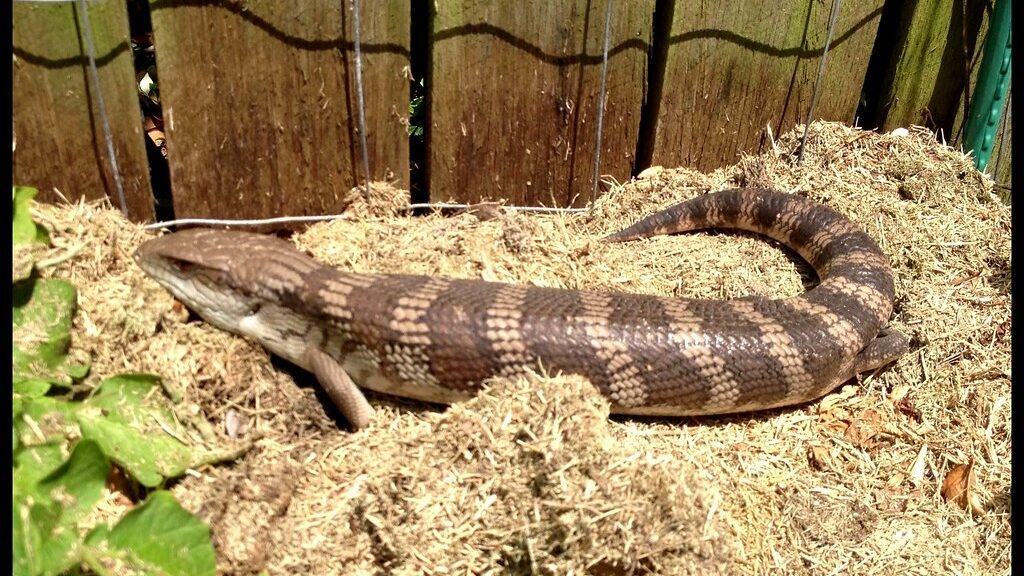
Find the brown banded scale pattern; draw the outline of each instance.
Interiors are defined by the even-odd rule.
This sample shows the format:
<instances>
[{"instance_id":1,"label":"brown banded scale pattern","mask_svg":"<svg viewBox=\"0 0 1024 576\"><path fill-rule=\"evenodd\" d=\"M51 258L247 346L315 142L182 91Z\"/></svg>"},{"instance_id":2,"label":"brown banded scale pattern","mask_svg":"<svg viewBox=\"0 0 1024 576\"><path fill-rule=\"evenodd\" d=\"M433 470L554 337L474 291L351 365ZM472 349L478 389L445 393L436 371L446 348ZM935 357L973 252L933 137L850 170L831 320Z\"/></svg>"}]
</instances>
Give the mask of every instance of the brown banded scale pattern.
<instances>
[{"instance_id":1,"label":"brown banded scale pattern","mask_svg":"<svg viewBox=\"0 0 1024 576\"><path fill-rule=\"evenodd\" d=\"M305 288L307 302L311 303L306 308L314 308L335 322L340 321L344 323L352 319L352 314L349 299L353 291L357 289L367 289L378 277L370 275L344 274L327 274L319 273L309 278ZM325 267L320 269L332 272Z\"/></svg>"},{"instance_id":2,"label":"brown banded scale pattern","mask_svg":"<svg viewBox=\"0 0 1024 576\"><path fill-rule=\"evenodd\" d=\"M754 300L745 299L732 302L733 313L748 317L760 332L760 345L764 347L766 361L773 361L778 368L772 380L777 384L775 388L766 387L762 389L765 396L769 398L751 400L752 403L766 401L771 397L787 400L792 399L798 401L804 398L808 390L813 386L814 377L808 369L805 358L796 340L775 317L761 311ZM735 408L736 398L730 408Z\"/></svg>"},{"instance_id":3,"label":"brown banded scale pattern","mask_svg":"<svg viewBox=\"0 0 1024 576\"><path fill-rule=\"evenodd\" d=\"M522 323L524 313L523 308L528 290L528 286L508 284L497 287L492 304L485 310L484 329L483 335L497 364L497 374L503 376L515 376L521 374L524 366L533 366L537 361L528 348L523 336Z\"/></svg>"},{"instance_id":4,"label":"brown banded scale pattern","mask_svg":"<svg viewBox=\"0 0 1024 576\"><path fill-rule=\"evenodd\" d=\"M814 267L820 282L802 295L776 300L754 297L731 300L706 300L568 290L424 276L353 273L327 268L277 238L240 232L195 229L151 240L139 248L135 258L146 272L215 326L250 337L294 362L295 351L314 346L336 361L356 384L384 392L436 402L448 402L469 396L493 375L515 376L530 370L584 375L610 400L613 412L664 415L704 415L772 408L815 399L862 371L877 368L897 359L909 347L905 337L886 328L893 306L894 282L887 257L869 235L838 212L800 196L759 189L736 189L704 195L662 210L605 239L614 242L709 228L731 228L763 234L794 250Z\"/></svg>"},{"instance_id":5,"label":"brown banded scale pattern","mask_svg":"<svg viewBox=\"0 0 1024 576\"><path fill-rule=\"evenodd\" d=\"M388 326L394 335L382 344L385 365L392 368L400 380L435 386L439 383L431 371L429 349L432 343L431 326L426 320L426 316L436 300L450 285L449 280L438 278L428 278L425 282L398 297L395 301Z\"/></svg>"},{"instance_id":6,"label":"brown banded scale pattern","mask_svg":"<svg viewBox=\"0 0 1024 576\"><path fill-rule=\"evenodd\" d=\"M644 405L648 401L640 370L632 353L631 338L622 338L616 331L617 324L612 317L617 308L612 305L613 295L588 292L581 292L579 296L582 313L581 317L585 336L604 371L604 376L607 382L603 390L615 405L627 408Z\"/></svg>"},{"instance_id":7,"label":"brown banded scale pattern","mask_svg":"<svg viewBox=\"0 0 1024 576\"><path fill-rule=\"evenodd\" d=\"M738 381L721 356L715 355L704 325L705 319L692 301L685 299L672 299L664 303L673 345L681 350L680 361L664 366L660 371L673 375L667 382L691 382L695 383L681 392L691 398L692 404L705 410L718 411L733 406L738 396ZM659 398L662 402L669 402L679 391L664 385Z\"/></svg>"}]
</instances>

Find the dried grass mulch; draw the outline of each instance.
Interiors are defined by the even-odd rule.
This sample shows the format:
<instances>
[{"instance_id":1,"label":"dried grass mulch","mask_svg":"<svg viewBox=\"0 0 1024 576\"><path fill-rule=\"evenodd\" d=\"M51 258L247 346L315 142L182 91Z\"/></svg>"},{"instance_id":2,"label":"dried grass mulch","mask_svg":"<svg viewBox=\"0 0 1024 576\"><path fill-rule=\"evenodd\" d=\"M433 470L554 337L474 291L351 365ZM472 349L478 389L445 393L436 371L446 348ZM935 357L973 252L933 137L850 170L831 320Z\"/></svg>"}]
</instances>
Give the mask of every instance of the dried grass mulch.
<instances>
[{"instance_id":1,"label":"dried grass mulch","mask_svg":"<svg viewBox=\"0 0 1024 576\"><path fill-rule=\"evenodd\" d=\"M354 198L346 219L314 226L294 240L325 263L356 271L406 272L694 297L792 296L814 283L812 270L779 246L748 234L696 233L607 246L595 240L659 208L709 190L730 186L769 186L822 200L862 224L890 256L898 281L893 326L913 337L912 351L888 369L869 374L810 405L759 414L697 419L607 419L607 405L581 378L537 378L524 382L497 382L475 399L447 410L375 395L376 423L363 433L348 433L311 377L269 359L259 347L196 321L135 267L129 255L150 235L101 205L37 206L36 217L50 229L58 252L77 248L77 256L45 271L74 280L80 291L75 348L94 357L93 379L128 370L158 373L184 392L179 410L207 417L223 435L253 441L253 448L236 463L196 470L172 486L179 500L211 525L222 573L397 574L595 573L1005 574L1010 572L1011 380L1010 210L992 194L992 183L963 154L943 146L924 130L882 135L832 123L814 123L802 166L792 159L803 127L781 136L768 151L711 174L658 167L607 194L585 215L529 215L500 209L487 221L472 215L409 217L400 210L408 193L380 184L373 207ZM942 483L957 465L972 463L973 480L965 507L943 500ZM110 514L121 513L127 504L111 494Z\"/></svg>"}]
</instances>

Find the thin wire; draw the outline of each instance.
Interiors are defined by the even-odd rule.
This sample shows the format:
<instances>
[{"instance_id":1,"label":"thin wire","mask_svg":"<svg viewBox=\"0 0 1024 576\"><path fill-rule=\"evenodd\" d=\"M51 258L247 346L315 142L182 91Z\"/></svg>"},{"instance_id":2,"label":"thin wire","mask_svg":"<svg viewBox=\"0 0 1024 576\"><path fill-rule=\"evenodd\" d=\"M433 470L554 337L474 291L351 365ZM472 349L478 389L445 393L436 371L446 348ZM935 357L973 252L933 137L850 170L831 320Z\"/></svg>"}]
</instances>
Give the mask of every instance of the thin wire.
<instances>
[{"instance_id":1,"label":"thin wire","mask_svg":"<svg viewBox=\"0 0 1024 576\"><path fill-rule=\"evenodd\" d=\"M808 137L809 127L813 119L814 112L820 92L824 71L825 63L839 14L841 1L839 0L833 0L831 15L822 55L819 61L818 70L811 102L804 130L799 149L798 158L798 164L802 164L806 142Z\"/></svg>"},{"instance_id":2,"label":"thin wire","mask_svg":"<svg viewBox=\"0 0 1024 576\"><path fill-rule=\"evenodd\" d=\"M114 149L113 140L100 84L95 56L95 52L87 6L85 0L78 0L78 4L81 10L89 63L90 74L99 112L111 169L114 179L122 214L127 217L128 213L123 185Z\"/></svg>"},{"instance_id":3,"label":"thin wire","mask_svg":"<svg viewBox=\"0 0 1024 576\"><path fill-rule=\"evenodd\" d=\"M587 212L590 208L569 208L534 206L503 206L502 204L501 208L505 208L519 212L554 213L580 213ZM416 209L434 209L438 210L447 209L467 209L475 206L471 204L435 203L417 203L415 204L410 204L407 208L411 210Z\"/></svg>"},{"instance_id":4,"label":"thin wire","mask_svg":"<svg viewBox=\"0 0 1024 576\"><path fill-rule=\"evenodd\" d=\"M600 174L600 162L604 111L605 105L608 60L610 37L611 10L612 0L607 0L606 4L602 66L597 120L595 153L592 185L591 202L596 200Z\"/></svg>"},{"instance_id":5,"label":"thin wire","mask_svg":"<svg viewBox=\"0 0 1024 576\"><path fill-rule=\"evenodd\" d=\"M261 219L234 220L228 219L185 218L153 223L142 227L147 230L155 230L174 226L189 225L218 226L258 226L272 224L280 224L300 222L314 222L344 219L346 215L338 214L336 215L302 216L290 216Z\"/></svg>"},{"instance_id":6,"label":"thin wire","mask_svg":"<svg viewBox=\"0 0 1024 576\"><path fill-rule=\"evenodd\" d=\"M359 131L360 144L363 168L365 177L364 198L367 203L371 204L370 187L370 180L371 176L369 167L368 150L366 132L365 107L362 68L361 38L360 33L360 0L352 0L353 8L354 46L356 65L356 76Z\"/></svg>"},{"instance_id":7,"label":"thin wire","mask_svg":"<svg viewBox=\"0 0 1024 576\"><path fill-rule=\"evenodd\" d=\"M260 219L235 220L227 219L186 218L147 224L143 228L147 230L155 230L184 225L222 226L260 226L276 224L328 221L346 219L348 215L342 214L334 215L304 216L290 216ZM501 206L504 208L520 212L553 213L567 213L572 214L588 212L589 208L566 208L535 206ZM467 209L475 206L471 204L437 203L417 203L406 206L406 210L425 209L443 210L448 209Z\"/></svg>"}]
</instances>

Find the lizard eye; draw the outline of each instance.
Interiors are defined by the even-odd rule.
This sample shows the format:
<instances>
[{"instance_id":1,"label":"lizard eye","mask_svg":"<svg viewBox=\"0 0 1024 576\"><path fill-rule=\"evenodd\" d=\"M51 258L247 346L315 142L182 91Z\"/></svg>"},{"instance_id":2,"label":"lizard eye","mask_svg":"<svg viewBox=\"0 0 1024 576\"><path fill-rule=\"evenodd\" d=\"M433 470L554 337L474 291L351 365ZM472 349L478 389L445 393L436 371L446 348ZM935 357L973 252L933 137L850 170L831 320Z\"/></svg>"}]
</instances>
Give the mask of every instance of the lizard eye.
<instances>
[{"instance_id":1,"label":"lizard eye","mask_svg":"<svg viewBox=\"0 0 1024 576\"><path fill-rule=\"evenodd\" d=\"M170 261L180 272L187 273L191 271L195 267L194 263L181 259L171 258Z\"/></svg>"}]
</instances>

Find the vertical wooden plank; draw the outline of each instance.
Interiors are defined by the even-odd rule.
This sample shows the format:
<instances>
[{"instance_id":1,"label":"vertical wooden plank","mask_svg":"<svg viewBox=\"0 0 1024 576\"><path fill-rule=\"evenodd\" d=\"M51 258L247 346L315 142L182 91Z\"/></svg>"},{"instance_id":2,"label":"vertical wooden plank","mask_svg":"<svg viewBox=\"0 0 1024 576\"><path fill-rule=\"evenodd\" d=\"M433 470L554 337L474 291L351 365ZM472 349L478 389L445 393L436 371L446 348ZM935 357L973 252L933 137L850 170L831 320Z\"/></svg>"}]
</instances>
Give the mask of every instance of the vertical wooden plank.
<instances>
[{"instance_id":1,"label":"vertical wooden plank","mask_svg":"<svg viewBox=\"0 0 1024 576\"><path fill-rule=\"evenodd\" d=\"M926 126L936 131L942 140L954 146L960 145L966 109L972 101L968 96L973 92L989 24L988 3L978 0L955 2L951 0L930 0L906 5L899 13L898 36L893 39L891 53L881 84L880 103L870 121L884 130L914 124ZM1000 186L996 191L1009 200L1009 187L1012 183L1011 108L1004 104L1003 115L1005 126L1001 123L988 170Z\"/></svg>"},{"instance_id":2,"label":"vertical wooden plank","mask_svg":"<svg viewBox=\"0 0 1024 576\"><path fill-rule=\"evenodd\" d=\"M432 42L433 57L432 78L428 78L430 147L428 163L430 199L472 202L484 199L504 199L513 204L580 205L590 200L604 37L605 1L537 0L503 4L483 0L435 1ZM645 85L653 0L613 3L600 173L626 181L632 170Z\"/></svg>"},{"instance_id":3,"label":"vertical wooden plank","mask_svg":"<svg viewBox=\"0 0 1024 576\"><path fill-rule=\"evenodd\" d=\"M765 144L766 126L777 134L805 122L813 94L819 59L825 44L832 2L827 1L799 0L765 3L726 0L715 3L676 3L664 85L651 164L710 170L736 161L740 152L756 153ZM881 11L882 0L842 3L825 70L814 118L853 122Z\"/></svg>"},{"instance_id":4,"label":"vertical wooden plank","mask_svg":"<svg viewBox=\"0 0 1024 576\"><path fill-rule=\"evenodd\" d=\"M922 0L905 4L900 14L899 32L885 77L879 107L869 124L887 131L900 126L921 125L940 132L945 141L955 143L961 131L965 91L971 81L968 71L980 60L980 39L987 24L985 13L986 2L975 0Z\"/></svg>"},{"instance_id":5,"label":"vertical wooden plank","mask_svg":"<svg viewBox=\"0 0 1024 576\"><path fill-rule=\"evenodd\" d=\"M361 41L363 45L363 77L371 172L375 180L386 180L396 184L405 190L409 189L408 123L410 92L409 84L410 78L410 0L361 0ZM354 51L347 51L347 62L351 69L349 88L355 90ZM351 36L351 17L346 28Z\"/></svg>"},{"instance_id":6,"label":"vertical wooden plank","mask_svg":"<svg viewBox=\"0 0 1024 576\"><path fill-rule=\"evenodd\" d=\"M15 2L12 9L13 49L12 81L14 146L12 174L15 183L40 188L39 201L54 202L63 197L74 202L83 197L90 200L108 197L114 206L120 206L89 70L87 45L78 6L73 2L51 3ZM130 218L137 220L152 219L153 207L124 2L117 0L91 0L88 9L99 79Z\"/></svg>"},{"instance_id":7,"label":"vertical wooden plank","mask_svg":"<svg viewBox=\"0 0 1024 576\"><path fill-rule=\"evenodd\" d=\"M151 6L176 216L181 217L220 217L249 218L336 213L346 191L364 182L359 140L351 4L347 2L312 0L296 3L252 0L200 5L169 0L153 0ZM372 178L408 187L408 144L405 124L408 113L408 0L388 0L384 2L362 2L361 33L368 147Z\"/></svg>"},{"instance_id":8,"label":"vertical wooden plank","mask_svg":"<svg viewBox=\"0 0 1024 576\"><path fill-rule=\"evenodd\" d=\"M943 71L940 93L944 98L949 100L952 111L951 127L947 130L942 126L932 126L943 129L943 134L952 145L960 145L965 135L965 116L968 106L973 106L979 71L988 34L991 13L985 10L987 3L975 1L968 4L969 13L961 9L959 14L954 13L951 17L951 26L959 26L959 32L950 31L951 38L943 42L957 43L962 47L959 53L950 57L956 60L947 65L956 66L957 74L950 74L948 70ZM1001 117L1008 112L1005 99ZM959 85L949 81L955 78L962 79ZM954 84L957 90L949 93L950 84ZM932 120L930 113L923 119L927 121ZM963 19L966 14L968 18L966 26ZM993 149L992 162L996 158Z\"/></svg>"}]
</instances>

